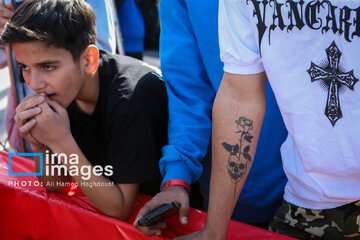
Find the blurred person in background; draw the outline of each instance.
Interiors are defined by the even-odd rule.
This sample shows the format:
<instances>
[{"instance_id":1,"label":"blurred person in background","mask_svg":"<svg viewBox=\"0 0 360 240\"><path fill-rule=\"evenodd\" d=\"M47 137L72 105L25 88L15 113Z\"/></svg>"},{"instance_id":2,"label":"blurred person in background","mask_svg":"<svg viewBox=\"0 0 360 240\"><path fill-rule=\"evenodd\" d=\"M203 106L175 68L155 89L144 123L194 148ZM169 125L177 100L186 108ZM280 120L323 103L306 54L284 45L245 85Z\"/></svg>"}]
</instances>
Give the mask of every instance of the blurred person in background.
<instances>
[{"instance_id":1,"label":"blurred person in background","mask_svg":"<svg viewBox=\"0 0 360 240\"><path fill-rule=\"evenodd\" d=\"M118 1L117 14L119 20L121 31L124 49L125 55L133 57L142 60L143 58L144 44L145 30L145 26L143 16L141 11L137 5L134 0L124 0L122 1Z\"/></svg>"}]
</instances>

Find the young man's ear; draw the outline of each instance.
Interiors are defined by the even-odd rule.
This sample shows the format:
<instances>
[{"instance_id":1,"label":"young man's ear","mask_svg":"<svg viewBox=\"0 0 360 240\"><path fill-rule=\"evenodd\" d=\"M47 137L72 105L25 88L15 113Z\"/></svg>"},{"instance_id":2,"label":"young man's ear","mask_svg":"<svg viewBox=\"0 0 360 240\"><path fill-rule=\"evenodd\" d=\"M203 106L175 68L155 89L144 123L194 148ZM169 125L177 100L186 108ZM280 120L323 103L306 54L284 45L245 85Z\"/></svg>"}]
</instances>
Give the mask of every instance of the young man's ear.
<instances>
[{"instance_id":1,"label":"young man's ear","mask_svg":"<svg viewBox=\"0 0 360 240\"><path fill-rule=\"evenodd\" d=\"M86 73L91 74L95 73L98 67L99 63L99 52L98 48L94 45L89 45L86 49L84 53L85 53L85 69Z\"/></svg>"}]
</instances>

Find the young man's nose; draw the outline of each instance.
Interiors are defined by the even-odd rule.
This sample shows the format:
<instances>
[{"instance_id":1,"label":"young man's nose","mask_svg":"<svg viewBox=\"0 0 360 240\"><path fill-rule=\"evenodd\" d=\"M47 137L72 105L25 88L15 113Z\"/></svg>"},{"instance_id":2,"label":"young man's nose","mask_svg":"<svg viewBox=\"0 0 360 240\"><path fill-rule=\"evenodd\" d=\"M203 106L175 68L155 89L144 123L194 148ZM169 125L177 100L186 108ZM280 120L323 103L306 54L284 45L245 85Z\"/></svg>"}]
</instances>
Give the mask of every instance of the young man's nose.
<instances>
[{"instance_id":1,"label":"young man's nose","mask_svg":"<svg viewBox=\"0 0 360 240\"><path fill-rule=\"evenodd\" d=\"M40 91L45 88L46 84L39 75L40 74L32 73L29 80L27 82L29 86L32 90L36 92Z\"/></svg>"}]
</instances>

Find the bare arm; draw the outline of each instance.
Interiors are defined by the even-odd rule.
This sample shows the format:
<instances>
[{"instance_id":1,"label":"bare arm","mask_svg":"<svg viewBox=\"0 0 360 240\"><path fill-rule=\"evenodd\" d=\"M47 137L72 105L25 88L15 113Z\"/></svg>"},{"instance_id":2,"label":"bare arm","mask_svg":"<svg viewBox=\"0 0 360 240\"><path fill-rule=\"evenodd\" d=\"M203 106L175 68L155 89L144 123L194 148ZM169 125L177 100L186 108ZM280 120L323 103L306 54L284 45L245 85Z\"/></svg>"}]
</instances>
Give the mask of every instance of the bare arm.
<instances>
[{"instance_id":1,"label":"bare arm","mask_svg":"<svg viewBox=\"0 0 360 240\"><path fill-rule=\"evenodd\" d=\"M48 176L45 173L41 176L37 176L37 178L44 188L49 191L54 192L60 192L63 190L63 186L62 188L60 183L59 186L57 183L61 182L62 183L71 182L72 180L71 176L67 175L66 176L64 171L60 171L62 172L59 174ZM47 149L49 152L48 148L44 146L40 146L32 144L32 148L33 152L42 153L44 157L45 156ZM39 157L35 157L35 166L36 172L40 172L40 159ZM43 158L43 173L46 166L46 162Z\"/></svg>"},{"instance_id":2,"label":"bare arm","mask_svg":"<svg viewBox=\"0 0 360 240\"><path fill-rule=\"evenodd\" d=\"M57 144L53 151L60 153L65 153L68 157L72 154L76 154L80 160L77 166L80 170L84 166L89 167L87 171L91 173L90 178L85 180L82 175L74 176L73 177L84 193L91 201L91 202L105 214L125 221L131 214L133 209L140 184L136 183L132 184L115 184L103 175L97 176L93 173L94 166L90 163L81 151L76 142L71 136L68 139L62 142L62 144ZM65 166L69 169L73 165L68 162Z\"/></svg>"},{"instance_id":3,"label":"bare arm","mask_svg":"<svg viewBox=\"0 0 360 240\"><path fill-rule=\"evenodd\" d=\"M70 124L66 110L54 101L48 99L38 106L42 109L41 114L36 116L36 125L32 127L30 132L33 137L48 147L52 152L66 155L68 160L75 156L77 160L76 163L70 161L62 162L66 167L67 170L74 169L74 165L79 170L78 173L72 176L79 185L81 189L92 202L98 208L104 213L110 216L123 220L127 219L131 215L138 191L139 183L131 184L115 184L103 175L94 173L94 166L88 160L82 152L73 137L70 131ZM81 171L82 168L86 173Z\"/></svg>"},{"instance_id":4,"label":"bare arm","mask_svg":"<svg viewBox=\"0 0 360 240\"><path fill-rule=\"evenodd\" d=\"M45 99L45 94L34 94L32 95L26 96L16 108L16 113L14 117L17 127L21 136L27 140L31 143L31 147L33 152L45 154L48 149L44 144L40 143L37 139L32 136L31 131L36 124L36 117L41 113L42 109L38 106L44 103ZM43 187L49 191L57 192L61 192L63 188L56 185L56 182L71 182L71 177L64 175L64 171L61 174L53 176L46 176L44 173L43 176L37 176L39 182L41 182ZM40 162L39 157L35 157L35 166L36 172L40 172ZM43 169L45 169L45 161L43 161Z\"/></svg>"},{"instance_id":5,"label":"bare arm","mask_svg":"<svg viewBox=\"0 0 360 240\"><path fill-rule=\"evenodd\" d=\"M212 168L210 188L210 196L207 221L205 226L202 232L183 237L178 239L226 239L227 230L233 210L252 164L262 123L264 117L266 102L265 91L266 77L265 73L250 75L237 75L225 73L214 103L213 112L212 145L213 156L212 161Z\"/></svg>"}]
</instances>

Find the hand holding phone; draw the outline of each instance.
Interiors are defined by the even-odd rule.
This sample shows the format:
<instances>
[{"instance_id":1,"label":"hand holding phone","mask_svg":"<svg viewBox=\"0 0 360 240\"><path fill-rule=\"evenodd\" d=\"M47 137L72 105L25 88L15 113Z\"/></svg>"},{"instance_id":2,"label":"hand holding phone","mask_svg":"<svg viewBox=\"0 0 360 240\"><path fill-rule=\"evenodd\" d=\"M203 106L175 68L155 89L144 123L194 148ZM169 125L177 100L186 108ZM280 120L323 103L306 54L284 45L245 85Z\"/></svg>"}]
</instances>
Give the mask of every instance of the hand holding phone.
<instances>
[{"instance_id":1,"label":"hand holding phone","mask_svg":"<svg viewBox=\"0 0 360 240\"><path fill-rule=\"evenodd\" d=\"M177 211L179 207L177 203L173 202L172 202L165 204L158 208L154 210L138 221L138 225L141 226L149 226L154 224L162 217L166 218L176 214Z\"/></svg>"}]
</instances>

